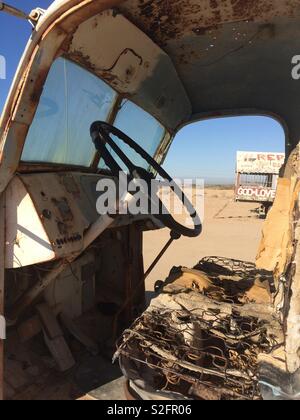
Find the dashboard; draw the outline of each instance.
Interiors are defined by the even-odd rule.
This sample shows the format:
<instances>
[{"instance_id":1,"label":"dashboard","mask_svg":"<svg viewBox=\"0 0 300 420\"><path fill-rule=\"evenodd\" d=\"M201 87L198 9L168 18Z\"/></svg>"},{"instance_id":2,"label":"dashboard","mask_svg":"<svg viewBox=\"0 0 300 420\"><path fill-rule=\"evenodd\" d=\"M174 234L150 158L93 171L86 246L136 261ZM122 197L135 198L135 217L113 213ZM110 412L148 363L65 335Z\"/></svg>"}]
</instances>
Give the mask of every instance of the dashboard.
<instances>
[{"instance_id":1,"label":"dashboard","mask_svg":"<svg viewBox=\"0 0 300 420\"><path fill-rule=\"evenodd\" d=\"M96 202L100 195L96 188L98 181L104 178L113 179L107 176L82 173L61 173L18 174L13 179L6 190L6 268L17 268L61 258L69 257L83 250L83 239L86 230L101 217L96 211ZM113 226L124 226L148 216L119 216Z\"/></svg>"}]
</instances>

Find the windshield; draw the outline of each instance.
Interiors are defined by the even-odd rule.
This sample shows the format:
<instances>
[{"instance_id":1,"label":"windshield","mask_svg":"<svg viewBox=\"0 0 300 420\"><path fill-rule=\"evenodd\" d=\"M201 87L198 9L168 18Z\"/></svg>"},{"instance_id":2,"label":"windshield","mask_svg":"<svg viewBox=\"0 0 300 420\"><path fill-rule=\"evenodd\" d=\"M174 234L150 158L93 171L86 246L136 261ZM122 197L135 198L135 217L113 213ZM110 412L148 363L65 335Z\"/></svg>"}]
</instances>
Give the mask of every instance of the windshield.
<instances>
[{"instance_id":1,"label":"windshield","mask_svg":"<svg viewBox=\"0 0 300 420\"><path fill-rule=\"evenodd\" d=\"M129 100L124 100L116 117L114 124L120 130L125 133L136 142L142 146L152 157L155 155L159 145L166 132L163 126L158 123L158 121L149 114ZM135 165L148 169L148 163L138 154L131 148L114 136L112 137L129 158ZM127 170L125 166L116 155L112 153L115 159L123 170ZM100 168L104 168L105 166L102 160L100 162Z\"/></svg>"},{"instance_id":2,"label":"windshield","mask_svg":"<svg viewBox=\"0 0 300 420\"><path fill-rule=\"evenodd\" d=\"M99 78L73 63L63 58L59 58L54 62L48 76L35 116L28 133L22 156L22 161L29 162L40 162L82 166L89 167L94 160L95 149L90 137L90 126L95 121L108 121L112 110L118 96L116 92ZM128 135L138 142L153 157L165 133L164 128L149 114L128 100L124 100L118 113L114 124ZM121 147L133 161L141 166L146 165L130 148L120 142Z\"/></svg>"}]
</instances>

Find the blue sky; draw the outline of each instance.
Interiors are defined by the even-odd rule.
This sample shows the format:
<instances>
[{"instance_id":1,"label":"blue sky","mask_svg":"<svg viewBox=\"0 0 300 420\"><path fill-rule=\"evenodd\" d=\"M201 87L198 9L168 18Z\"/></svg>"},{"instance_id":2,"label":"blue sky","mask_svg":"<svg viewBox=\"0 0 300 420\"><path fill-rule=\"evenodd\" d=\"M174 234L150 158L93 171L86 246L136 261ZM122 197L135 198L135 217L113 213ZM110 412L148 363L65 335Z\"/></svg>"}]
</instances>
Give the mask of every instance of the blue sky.
<instances>
[{"instance_id":1,"label":"blue sky","mask_svg":"<svg viewBox=\"0 0 300 420\"><path fill-rule=\"evenodd\" d=\"M222 182L227 183L233 182L235 166L236 150L255 151L265 151L280 152L284 151L284 134L280 125L275 121L269 118L257 117L240 117L203 121L186 127L180 131L175 139L165 163L165 167L173 176L182 177L203 177L207 182L216 183ZM2 110L11 82L21 56L31 32L30 24L0 12L0 54L6 58L7 74L7 80L0 80L0 110ZM49 0L5 0L10 4L24 10L29 11L37 7L46 8L53 2Z\"/></svg>"},{"instance_id":2,"label":"blue sky","mask_svg":"<svg viewBox=\"0 0 300 420\"><path fill-rule=\"evenodd\" d=\"M8 15L0 11L0 55L4 56L6 60L6 66L7 80L0 80L0 110L2 110L10 85L21 56L32 31L31 25L26 21ZM6 3L21 9L27 12L29 12L37 7L47 9L52 2L52 0L5 0Z\"/></svg>"},{"instance_id":3,"label":"blue sky","mask_svg":"<svg viewBox=\"0 0 300 420\"><path fill-rule=\"evenodd\" d=\"M283 130L280 124L276 121L267 117L233 117L202 121L185 127L177 134L164 165L167 171L174 176L204 178L207 183L230 183L234 180L236 155L236 151L279 152L284 152L285 148L285 139Z\"/></svg>"}]
</instances>

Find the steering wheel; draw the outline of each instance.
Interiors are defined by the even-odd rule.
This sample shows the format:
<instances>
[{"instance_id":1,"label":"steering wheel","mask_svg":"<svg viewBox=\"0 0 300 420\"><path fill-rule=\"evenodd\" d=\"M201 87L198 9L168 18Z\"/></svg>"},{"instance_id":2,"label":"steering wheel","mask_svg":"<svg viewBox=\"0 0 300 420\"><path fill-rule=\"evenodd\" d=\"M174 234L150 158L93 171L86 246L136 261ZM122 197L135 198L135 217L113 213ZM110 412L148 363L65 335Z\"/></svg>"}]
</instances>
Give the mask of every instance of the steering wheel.
<instances>
[{"instance_id":1,"label":"steering wheel","mask_svg":"<svg viewBox=\"0 0 300 420\"><path fill-rule=\"evenodd\" d=\"M183 225L176 221L172 215L168 211L158 196L158 208L153 217L159 220L162 224L170 229L174 233L189 237L196 237L200 235L202 231L202 223L195 209L183 192L175 183L171 177L167 173L142 147L124 133L115 127L105 122L95 122L91 125L90 132L91 136L97 150L114 176L119 177L120 172L124 172L106 146L109 146L111 149L126 166L132 179L140 179L145 180L149 188L147 195L148 201L153 207L153 201L150 194L150 190L151 182L155 179L152 174L144 169L137 166L131 161L112 138L111 135L116 137L121 140L131 148L145 160L162 178L170 183L172 190L183 203L193 221L194 227L190 228Z\"/></svg>"}]
</instances>

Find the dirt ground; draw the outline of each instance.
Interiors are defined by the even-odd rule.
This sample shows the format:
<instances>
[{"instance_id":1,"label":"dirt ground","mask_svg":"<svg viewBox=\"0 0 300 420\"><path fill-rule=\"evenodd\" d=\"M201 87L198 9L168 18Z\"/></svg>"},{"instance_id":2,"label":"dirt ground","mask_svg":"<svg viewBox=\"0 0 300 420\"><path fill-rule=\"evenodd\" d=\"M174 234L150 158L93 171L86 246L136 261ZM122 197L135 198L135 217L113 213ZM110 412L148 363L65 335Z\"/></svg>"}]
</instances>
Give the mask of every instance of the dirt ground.
<instances>
[{"instance_id":1,"label":"dirt ground","mask_svg":"<svg viewBox=\"0 0 300 420\"><path fill-rule=\"evenodd\" d=\"M195 266L200 259L207 256L220 256L234 258L254 262L261 237L262 226L264 222L255 211L259 207L259 204L245 203L238 203L234 202L234 195L232 190L212 189L206 189L204 195L204 215L203 232L198 238L192 239L183 237L172 245L148 278L146 284L147 291L152 292L156 281L165 279L173 266L182 266L191 267ZM144 233L144 254L145 268L146 270L166 243L169 238L170 232L168 229L159 230Z\"/></svg>"}]
</instances>

